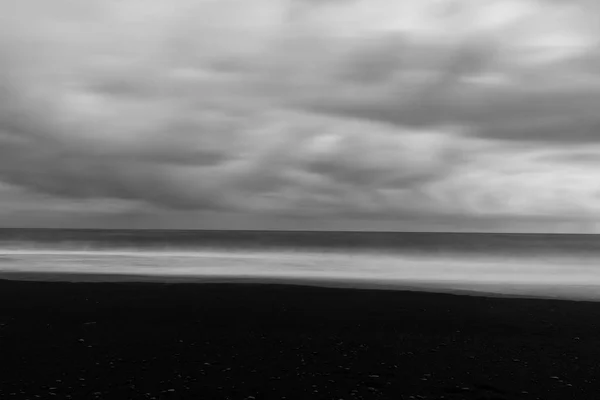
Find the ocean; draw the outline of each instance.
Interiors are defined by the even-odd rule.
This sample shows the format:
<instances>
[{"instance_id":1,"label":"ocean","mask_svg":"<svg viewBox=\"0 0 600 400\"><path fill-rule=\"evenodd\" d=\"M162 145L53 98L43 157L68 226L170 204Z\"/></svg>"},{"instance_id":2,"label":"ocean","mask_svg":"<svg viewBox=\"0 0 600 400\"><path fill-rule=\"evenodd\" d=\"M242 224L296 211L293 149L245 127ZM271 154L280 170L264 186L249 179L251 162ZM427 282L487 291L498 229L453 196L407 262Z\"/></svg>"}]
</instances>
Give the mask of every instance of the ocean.
<instances>
[{"instance_id":1,"label":"ocean","mask_svg":"<svg viewBox=\"0 0 600 400\"><path fill-rule=\"evenodd\" d=\"M600 300L600 235L536 234L365 232L138 230L12 229L0 229L0 278L17 279L88 281L118 281L294 283L311 285L440 291L470 294L559 298L575 300Z\"/></svg>"}]
</instances>

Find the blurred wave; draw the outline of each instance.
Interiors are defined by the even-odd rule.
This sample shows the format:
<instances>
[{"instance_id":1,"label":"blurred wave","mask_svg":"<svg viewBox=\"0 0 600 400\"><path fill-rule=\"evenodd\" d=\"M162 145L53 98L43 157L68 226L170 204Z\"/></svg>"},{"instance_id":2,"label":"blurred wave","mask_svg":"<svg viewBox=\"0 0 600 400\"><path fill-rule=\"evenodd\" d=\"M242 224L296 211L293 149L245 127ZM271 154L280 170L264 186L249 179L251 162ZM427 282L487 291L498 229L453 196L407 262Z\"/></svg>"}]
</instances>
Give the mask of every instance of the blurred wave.
<instances>
[{"instance_id":1,"label":"blurred wave","mask_svg":"<svg viewBox=\"0 0 600 400\"><path fill-rule=\"evenodd\" d=\"M187 279L211 278L226 279L243 278L259 280L281 279L291 281L308 280L333 283L352 282L356 286L373 285L435 287L439 289L463 289L497 293L566 298L579 298L595 300L600 298L600 272L597 241L594 236L578 235L498 235L423 233L289 232L167 231L39 231L0 231L0 276L13 274L84 274L102 276L152 276L158 279L176 278Z\"/></svg>"}]
</instances>

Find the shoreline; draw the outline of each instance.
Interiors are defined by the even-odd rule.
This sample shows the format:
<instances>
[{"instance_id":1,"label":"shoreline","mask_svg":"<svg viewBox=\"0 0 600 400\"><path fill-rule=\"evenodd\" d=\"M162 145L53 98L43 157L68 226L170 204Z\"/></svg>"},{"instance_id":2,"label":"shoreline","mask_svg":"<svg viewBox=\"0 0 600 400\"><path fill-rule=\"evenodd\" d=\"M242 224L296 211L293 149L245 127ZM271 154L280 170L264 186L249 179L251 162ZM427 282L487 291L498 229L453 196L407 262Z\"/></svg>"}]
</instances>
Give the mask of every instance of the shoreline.
<instances>
[{"instance_id":1,"label":"shoreline","mask_svg":"<svg viewBox=\"0 0 600 400\"><path fill-rule=\"evenodd\" d=\"M266 285L276 285L310 287L319 287L335 289L370 290L435 293L463 296L501 298L533 299L563 301L585 302L600 303L600 288L594 285L584 286L553 286L554 295L548 294L550 286L524 284L507 286L487 284L471 284L458 281L439 282L410 280L392 282L381 280L372 280L345 278L300 277L208 275L203 276L195 275L125 274L101 274L94 272L77 273L67 272L42 272L0 271L0 281L49 282L80 283L119 283L194 284L198 285L211 284Z\"/></svg>"}]
</instances>

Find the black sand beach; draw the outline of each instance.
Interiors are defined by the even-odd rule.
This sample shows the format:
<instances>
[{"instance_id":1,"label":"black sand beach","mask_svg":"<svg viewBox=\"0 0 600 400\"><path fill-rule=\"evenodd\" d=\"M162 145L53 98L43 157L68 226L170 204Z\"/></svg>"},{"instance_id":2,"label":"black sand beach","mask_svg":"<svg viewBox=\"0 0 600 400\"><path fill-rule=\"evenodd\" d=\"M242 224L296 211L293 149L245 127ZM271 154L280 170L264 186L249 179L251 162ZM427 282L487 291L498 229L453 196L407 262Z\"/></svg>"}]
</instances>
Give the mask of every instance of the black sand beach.
<instances>
[{"instance_id":1,"label":"black sand beach","mask_svg":"<svg viewBox=\"0 0 600 400\"><path fill-rule=\"evenodd\" d=\"M594 399L600 391L600 303L551 300L464 296L420 292L340 289L266 284L102 283L33 282L0 280L0 399L24 398L121 399L514 399Z\"/></svg>"}]
</instances>

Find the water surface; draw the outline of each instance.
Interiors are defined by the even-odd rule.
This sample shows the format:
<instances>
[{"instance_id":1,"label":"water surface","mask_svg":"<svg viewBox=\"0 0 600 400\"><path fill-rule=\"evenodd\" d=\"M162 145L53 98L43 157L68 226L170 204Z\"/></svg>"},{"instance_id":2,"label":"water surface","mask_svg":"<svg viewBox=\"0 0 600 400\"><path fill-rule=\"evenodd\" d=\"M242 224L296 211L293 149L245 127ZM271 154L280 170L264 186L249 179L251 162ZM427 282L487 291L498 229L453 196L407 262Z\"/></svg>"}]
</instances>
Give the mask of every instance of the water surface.
<instances>
[{"instance_id":1,"label":"water surface","mask_svg":"<svg viewBox=\"0 0 600 400\"><path fill-rule=\"evenodd\" d=\"M515 295L595 300L600 299L600 236L590 235L438 233L222 231L0 229L0 277L32 277L35 272L37 280L51 275L73 280L75 276L118 277L129 280L151 278L155 280L222 280L279 281L354 287L419 288L430 290L470 290Z\"/></svg>"}]
</instances>

